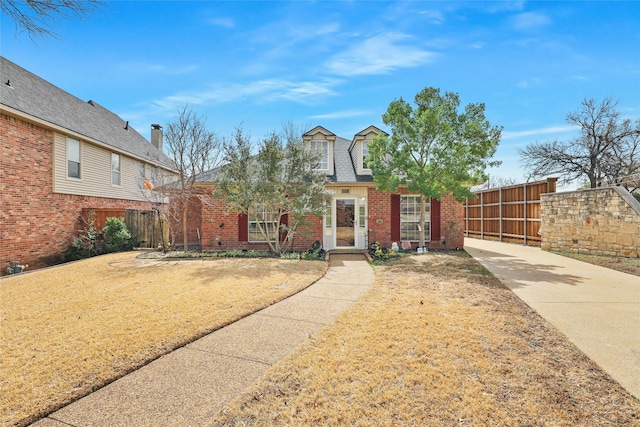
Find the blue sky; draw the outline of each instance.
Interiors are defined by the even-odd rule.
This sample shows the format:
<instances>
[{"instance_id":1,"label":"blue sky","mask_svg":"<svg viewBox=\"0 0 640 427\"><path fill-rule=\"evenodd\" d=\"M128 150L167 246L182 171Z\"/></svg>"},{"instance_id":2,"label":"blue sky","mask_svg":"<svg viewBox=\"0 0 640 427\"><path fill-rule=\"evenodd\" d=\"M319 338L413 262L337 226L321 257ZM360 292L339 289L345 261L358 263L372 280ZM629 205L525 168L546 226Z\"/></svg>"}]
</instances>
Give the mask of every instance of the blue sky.
<instances>
[{"instance_id":1,"label":"blue sky","mask_svg":"<svg viewBox=\"0 0 640 427\"><path fill-rule=\"evenodd\" d=\"M107 7L81 20L57 20L52 28L58 37L31 40L26 33L16 34L15 27L2 16L0 54L83 100L93 100L127 120L148 139L151 123L165 124L174 119L178 110L187 103L208 120L209 128L226 137L240 124L256 141L288 120L303 128L321 125L345 139L373 124L387 131L380 118L392 100L402 97L409 102L423 87L432 86L459 93L463 105L472 102L485 102L488 121L505 129L496 157L504 164L490 173L495 176L525 180L517 151L529 142L572 138L577 130L566 126L565 115L577 109L584 98L616 97L624 117L640 118L640 1L553 1L444 2L434 1L389 2L335 1L295 2L146 1L107 1Z\"/></svg>"}]
</instances>

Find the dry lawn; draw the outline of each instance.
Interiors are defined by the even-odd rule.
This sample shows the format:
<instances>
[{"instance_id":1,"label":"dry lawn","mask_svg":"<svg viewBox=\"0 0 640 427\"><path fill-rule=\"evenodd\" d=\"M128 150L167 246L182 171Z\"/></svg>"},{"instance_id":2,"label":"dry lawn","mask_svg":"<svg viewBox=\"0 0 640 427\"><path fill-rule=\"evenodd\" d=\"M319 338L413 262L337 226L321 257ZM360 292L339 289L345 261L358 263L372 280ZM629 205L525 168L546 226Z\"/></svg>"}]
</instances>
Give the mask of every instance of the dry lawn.
<instances>
[{"instance_id":1,"label":"dry lawn","mask_svg":"<svg viewBox=\"0 0 640 427\"><path fill-rule=\"evenodd\" d=\"M135 253L109 255L0 280L0 425L24 425L104 385L158 357L199 337L297 292L315 281L326 271L327 263L273 259L219 259L200 261L161 262L135 259Z\"/></svg>"},{"instance_id":2,"label":"dry lawn","mask_svg":"<svg viewBox=\"0 0 640 427\"><path fill-rule=\"evenodd\" d=\"M594 255L581 254L569 252L553 252L553 253L585 262L596 265L608 268L629 274L640 276L640 258L633 258L617 257Z\"/></svg>"},{"instance_id":3,"label":"dry lawn","mask_svg":"<svg viewBox=\"0 0 640 427\"><path fill-rule=\"evenodd\" d=\"M335 325L322 330L295 353L276 365L244 394L220 413L215 425L234 426L270 425L435 426L640 426L640 404L565 338L465 253L431 254L403 258L398 264L375 267L377 280L371 291L338 319Z\"/></svg>"}]
</instances>

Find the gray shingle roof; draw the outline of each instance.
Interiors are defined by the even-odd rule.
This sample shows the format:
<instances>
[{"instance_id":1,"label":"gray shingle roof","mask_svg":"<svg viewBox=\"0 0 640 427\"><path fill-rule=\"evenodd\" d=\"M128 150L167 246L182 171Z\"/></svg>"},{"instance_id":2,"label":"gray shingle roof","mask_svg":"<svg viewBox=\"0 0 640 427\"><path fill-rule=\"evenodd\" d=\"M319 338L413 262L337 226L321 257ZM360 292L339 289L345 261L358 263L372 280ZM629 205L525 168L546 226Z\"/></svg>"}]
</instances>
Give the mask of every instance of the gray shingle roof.
<instances>
[{"instance_id":1,"label":"gray shingle roof","mask_svg":"<svg viewBox=\"0 0 640 427\"><path fill-rule=\"evenodd\" d=\"M373 182L373 177L370 175L357 175L357 169L350 151L351 141L337 136L334 145L334 175L328 177L331 182L338 183Z\"/></svg>"},{"instance_id":2,"label":"gray shingle roof","mask_svg":"<svg viewBox=\"0 0 640 427\"><path fill-rule=\"evenodd\" d=\"M92 101L85 102L59 88L1 56L0 57L0 104L14 109L28 115L112 147L116 151L127 153L165 167L173 168L173 162L117 115Z\"/></svg>"}]
</instances>

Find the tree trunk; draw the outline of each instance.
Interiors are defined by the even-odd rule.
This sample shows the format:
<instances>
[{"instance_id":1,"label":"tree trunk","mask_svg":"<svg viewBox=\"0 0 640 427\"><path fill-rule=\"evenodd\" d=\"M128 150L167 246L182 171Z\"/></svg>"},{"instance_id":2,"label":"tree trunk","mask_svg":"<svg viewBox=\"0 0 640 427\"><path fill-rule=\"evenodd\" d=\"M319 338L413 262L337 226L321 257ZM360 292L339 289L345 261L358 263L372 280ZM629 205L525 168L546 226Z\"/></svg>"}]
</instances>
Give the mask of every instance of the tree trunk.
<instances>
[{"instance_id":1,"label":"tree trunk","mask_svg":"<svg viewBox=\"0 0 640 427\"><path fill-rule=\"evenodd\" d=\"M183 216L182 220L183 224L183 241L184 249L183 247L184 252L188 252L188 222L187 224L188 216L188 201L184 204L183 209Z\"/></svg>"},{"instance_id":2,"label":"tree trunk","mask_svg":"<svg viewBox=\"0 0 640 427\"><path fill-rule=\"evenodd\" d=\"M424 226L426 214L426 203L425 198L422 194L420 197L420 209L419 228L419 232L420 246L418 247L424 248L426 243L425 233Z\"/></svg>"}]
</instances>

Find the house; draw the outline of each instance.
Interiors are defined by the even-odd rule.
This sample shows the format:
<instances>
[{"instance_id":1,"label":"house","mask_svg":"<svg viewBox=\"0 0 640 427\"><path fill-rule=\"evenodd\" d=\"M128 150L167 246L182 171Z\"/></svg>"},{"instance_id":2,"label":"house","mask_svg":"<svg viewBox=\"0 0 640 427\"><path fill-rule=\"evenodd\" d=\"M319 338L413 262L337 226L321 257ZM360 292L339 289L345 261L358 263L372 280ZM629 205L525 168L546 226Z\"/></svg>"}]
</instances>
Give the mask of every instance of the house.
<instances>
[{"instance_id":1,"label":"house","mask_svg":"<svg viewBox=\"0 0 640 427\"><path fill-rule=\"evenodd\" d=\"M35 267L48 265L61 261L62 255L83 225L81 214L83 209L130 209L147 210L152 208L154 199L144 187L158 177L174 173L171 160L162 153L162 127L153 124L151 143L143 137L124 120L93 101L84 102L3 57L0 57L0 143L2 150L0 161L0 262L15 261Z\"/></svg>"},{"instance_id":2,"label":"house","mask_svg":"<svg viewBox=\"0 0 640 427\"><path fill-rule=\"evenodd\" d=\"M306 250L316 241L320 241L326 250L341 249L366 249L373 242L378 241L383 247L390 247L393 242L409 242L414 249L419 242L419 196L401 188L395 193L379 191L364 160L367 155L368 142L383 131L372 125L355 135L351 140L340 137L320 125L303 134L303 141L323 153L317 167L326 174L328 181L327 188L332 195L323 218L310 218L311 226L297 231L293 247L297 250ZM203 174L200 180L204 189L192 212L189 222L190 243L197 239L200 246L205 250L228 249L267 249L255 225L256 219L228 211L222 199L210 197L211 189L206 183L212 180L212 174ZM462 247L464 242L464 206L451 196L446 196L439 200L430 200L427 205L428 214L424 225L428 242L425 246L432 249Z\"/></svg>"}]
</instances>

